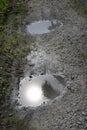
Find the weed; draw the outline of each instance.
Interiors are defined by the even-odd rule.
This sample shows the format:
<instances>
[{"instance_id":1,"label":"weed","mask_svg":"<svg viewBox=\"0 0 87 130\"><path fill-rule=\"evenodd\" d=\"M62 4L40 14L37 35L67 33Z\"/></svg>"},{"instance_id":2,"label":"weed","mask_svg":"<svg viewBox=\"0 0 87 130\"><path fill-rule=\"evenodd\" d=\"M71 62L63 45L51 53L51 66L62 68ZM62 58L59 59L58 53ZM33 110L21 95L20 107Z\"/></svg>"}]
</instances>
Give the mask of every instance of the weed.
<instances>
[{"instance_id":1,"label":"weed","mask_svg":"<svg viewBox=\"0 0 87 130\"><path fill-rule=\"evenodd\" d=\"M16 27L17 28L19 24L18 17L24 15L27 11L26 5L24 5L20 3L11 1L9 4L9 0L0 0L0 77L1 75L0 80L0 116L3 115L0 118L1 123L0 121L0 126L4 126L7 130L9 126L11 128L19 126L19 125L21 122L21 120L15 115L9 116L9 113L11 112L8 112L10 108L9 109L10 96L13 88L12 83L12 76L13 72L12 68L14 68L14 76L17 75L17 77L21 75L23 72L23 68L26 62L25 61L25 57L30 51L29 40L27 43L26 38L27 40L26 36L17 34L17 31L14 31L14 27ZM4 33L4 28L7 27L8 27L8 25L12 26L13 32L15 32L10 35L8 35L9 31L6 32L8 33ZM7 111L7 113L4 112Z\"/></svg>"}]
</instances>

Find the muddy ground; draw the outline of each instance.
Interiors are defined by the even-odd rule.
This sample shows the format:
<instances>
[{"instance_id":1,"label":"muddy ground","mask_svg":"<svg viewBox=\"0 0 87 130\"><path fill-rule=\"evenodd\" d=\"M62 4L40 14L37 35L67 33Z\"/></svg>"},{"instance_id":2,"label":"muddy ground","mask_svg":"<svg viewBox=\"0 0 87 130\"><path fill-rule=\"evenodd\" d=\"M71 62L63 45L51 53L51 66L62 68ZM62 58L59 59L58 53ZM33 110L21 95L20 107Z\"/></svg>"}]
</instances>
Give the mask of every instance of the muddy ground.
<instances>
[{"instance_id":1,"label":"muddy ground","mask_svg":"<svg viewBox=\"0 0 87 130\"><path fill-rule=\"evenodd\" d=\"M42 35L37 36L39 35L34 36L36 39L36 41L30 45L35 47L28 59L29 60L27 65L26 66L25 71L25 75L33 74L38 75L42 73L49 73L54 74L56 73L63 76L65 78L66 82L66 92L61 99L57 99L47 105L42 106L37 108L32 112L34 114L27 113L24 119L24 124L32 129L43 130L86 130L87 128L87 35L86 37L87 31L87 21L86 16L80 13L71 6L71 1L67 0L37 0L32 0L31 2L30 0L28 6L31 11L31 12L28 17L24 20L24 22L28 21L29 23L33 22L37 20L48 19L56 19L60 20L63 24L63 26L59 28L58 26L55 30L55 31ZM33 63L33 67L32 65L29 69L29 63ZM33 58L32 60L32 56L33 54ZM34 59L39 59L37 60ZM45 72L44 70L45 67Z\"/></svg>"},{"instance_id":2,"label":"muddy ground","mask_svg":"<svg viewBox=\"0 0 87 130\"><path fill-rule=\"evenodd\" d=\"M29 108L24 108L21 110L17 110L17 114L21 115L24 114L23 119L22 125L21 125L17 128L13 128L16 130L16 129L21 130L19 129L30 130L28 129L35 130L86 130L87 128L87 34L87 20L86 15L82 13L77 9L74 8L71 0L30 0L26 0L25 3L27 3L29 11L28 14L24 20L23 19L22 25L24 25L21 29L22 32L30 37L30 34L27 34L26 31L25 27L26 23L30 23L35 21L37 20L41 20L45 19L48 20L56 19L60 20L63 24L63 26L62 27L58 27L53 31L47 34L39 35L34 35L34 40L30 45L32 49L31 53L27 57L27 63L24 69L24 76L37 75L48 73L52 74L53 75L55 74L60 75L64 78L66 82L64 95L60 98L57 98L51 102L49 102L46 106L45 104L39 107L33 109ZM23 124L24 128L22 126ZM20 28L19 31L20 33Z\"/></svg>"}]
</instances>

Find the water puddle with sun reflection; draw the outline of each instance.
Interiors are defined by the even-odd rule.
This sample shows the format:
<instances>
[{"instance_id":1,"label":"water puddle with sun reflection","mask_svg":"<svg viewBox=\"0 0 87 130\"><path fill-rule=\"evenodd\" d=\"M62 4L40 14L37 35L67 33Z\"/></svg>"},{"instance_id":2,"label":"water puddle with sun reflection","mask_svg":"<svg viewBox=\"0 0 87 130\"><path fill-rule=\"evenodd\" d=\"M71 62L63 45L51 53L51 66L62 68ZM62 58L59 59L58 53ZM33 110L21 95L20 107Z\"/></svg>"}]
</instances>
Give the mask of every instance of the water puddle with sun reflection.
<instances>
[{"instance_id":1,"label":"water puddle with sun reflection","mask_svg":"<svg viewBox=\"0 0 87 130\"><path fill-rule=\"evenodd\" d=\"M29 107L27 106L35 107L39 106L43 104L45 104L57 97L61 95L63 91L64 87L63 85L58 79L51 75L45 74L47 75L42 75L35 77L31 77L33 78L26 77L22 80L21 81L19 87L20 87L19 90L19 96L18 101L21 105L21 107Z\"/></svg>"},{"instance_id":2,"label":"water puddle with sun reflection","mask_svg":"<svg viewBox=\"0 0 87 130\"><path fill-rule=\"evenodd\" d=\"M54 30L56 27L60 27L64 25L63 24L61 21L57 20L42 20L38 21L34 21L36 22L29 24L31 25L27 25L27 32L31 34L40 34L49 33L49 32Z\"/></svg>"},{"instance_id":3,"label":"water puddle with sun reflection","mask_svg":"<svg viewBox=\"0 0 87 130\"><path fill-rule=\"evenodd\" d=\"M63 95L65 84L62 83L63 79L50 74L47 74L48 72L47 64L52 62L47 59L53 59L48 57L47 56L43 50L42 50L39 45L39 51L37 50L34 52L33 50L32 53L27 56L28 64L27 63L25 71L25 75L24 79L21 80L19 86L19 90L14 90L13 93L12 102L14 105L14 98L17 102L17 106L20 108L21 107L36 107L41 105L46 104L50 101L52 100L53 102L54 98L61 97L62 93ZM27 33L34 34L41 34L48 33L53 30L57 28L55 27L59 27L63 26L63 23L61 21L57 20L53 19L55 20L42 20L34 22L29 25L28 24L26 28ZM38 76L30 76L34 74ZM45 74L43 75L38 75L40 74ZM34 64L34 66L31 65Z\"/></svg>"}]
</instances>

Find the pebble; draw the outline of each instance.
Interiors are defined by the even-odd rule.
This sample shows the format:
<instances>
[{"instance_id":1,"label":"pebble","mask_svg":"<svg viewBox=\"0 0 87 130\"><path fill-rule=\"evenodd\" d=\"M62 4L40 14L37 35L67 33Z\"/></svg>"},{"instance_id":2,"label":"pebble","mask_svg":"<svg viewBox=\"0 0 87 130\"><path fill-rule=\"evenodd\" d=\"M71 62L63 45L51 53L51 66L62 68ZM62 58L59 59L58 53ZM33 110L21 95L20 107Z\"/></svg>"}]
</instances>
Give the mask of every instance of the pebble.
<instances>
[{"instance_id":1,"label":"pebble","mask_svg":"<svg viewBox=\"0 0 87 130\"><path fill-rule=\"evenodd\" d=\"M71 80L74 80L75 77L73 76L71 76Z\"/></svg>"},{"instance_id":2,"label":"pebble","mask_svg":"<svg viewBox=\"0 0 87 130\"><path fill-rule=\"evenodd\" d=\"M82 125L82 122L78 121L80 122L77 122L78 125Z\"/></svg>"},{"instance_id":3,"label":"pebble","mask_svg":"<svg viewBox=\"0 0 87 130\"><path fill-rule=\"evenodd\" d=\"M11 113L10 112L9 117L12 117L13 115L13 113Z\"/></svg>"},{"instance_id":4,"label":"pebble","mask_svg":"<svg viewBox=\"0 0 87 130\"><path fill-rule=\"evenodd\" d=\"M81 117L80 116L79 121L83 122L83 118Z\"/></svg>"},{"instance_id":5,"label":"pebble","mask_svg":"<svg viewBox=\"0 0 87 130\"><path fill-rule=\"evenodd\" d=\"M41 75L44 75L44 72L42 72Z\"/></svg>"},{"instance_id":6,"label":"pebble","mask_svg":"<svg viewBox=\"0 0 87 130\"><path fill-rule=\"evenodd\" d=\"M87 116L87 113L83 111L82 110L82 115Z\"/></svg>"},{"instance_id":7,"label":"pebble","mask_svg":"<svg viewBox=\"0 0 87 130\"><path fill-rule=\"evenodd\" d=\"M67 113L68 113L72 110L70 108L67 108Z\"/></svg>"},{"instance_id":8,"label":"pebble","mask_svg":"<svg viewBox=\"0 0 87 130\"><path fill-rule=\"evenodd\" d=\"M36 65L31 63L30 63L28 64L30 67L34 67Z\"/></svg>"},{"instance_id":9,"label":"pebble","mask_svg":"<svg viewBox=\"0 0 87 130\"><path fill-rule=\"evenodd\" d=\"M84 128L87 130L87 123L86 123Z\"/></svg>"},{"instance_id":10,"label":"pebble","mask_svg":"<svg viewBox=\"0 0 87 130\"><path fill-rule=\"evenodd\" d=\"M85 121L87 121L87 115L85 118Z\"/></svg>"},{"instance_id":11,"label":"pebble","mask_svg":"<svg viewBox=\"0 0 87 130\"><path fill-rule=\"evenodd\" d=\"M31 78L32 78L32 75L28 76Z\"/></svg>"}]
</instances>

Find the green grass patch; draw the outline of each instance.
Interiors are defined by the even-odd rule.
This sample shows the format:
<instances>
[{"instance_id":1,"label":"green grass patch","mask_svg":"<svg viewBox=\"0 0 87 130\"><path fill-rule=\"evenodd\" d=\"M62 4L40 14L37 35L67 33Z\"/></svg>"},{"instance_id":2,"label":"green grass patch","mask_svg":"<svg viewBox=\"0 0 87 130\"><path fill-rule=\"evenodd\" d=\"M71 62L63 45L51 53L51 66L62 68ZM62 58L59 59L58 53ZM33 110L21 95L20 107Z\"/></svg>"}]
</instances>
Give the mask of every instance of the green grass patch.
<instances>
[{"instance_id":1,"label":"green grass patch","mask_svg":"<svg viewBox=\"0 0 87 130\"><path fill-rule=\"evenodd\" d=\"M30 41L29 37L22 34L18 34L16 29L14 28L18 28L20 20L19 17L23 16L28 12L27 7L24 3L23 5L20 1L20 3L16 1L17 2L9 2L9 0L0 0L0 122L0 128L2 128L4 126L5 129L14 128L12 127L16 128L20 125L21 121L16 115L9 116L9 115L12 110L10 111L10 98L12 91L13 87L12 82L12 73L16 79L19 75L19 77L23 75L23 69L26 62L26 61L25 57L29 54L30 50L30 44L29 46ZM9 30L9 28L11 25L11 30ZM13 32L9 34L9 31L11 31ZM5 30L6 29L8 30Z\"/></svg>"},{"instance_id":2,"label":"green grass patch","mask_svg":"<svg viewBox=\"0 0 87 130\"><path fill-rule=\"evenodd\" d=\"M5 0L0 0L0 25L4 24L3 23L4 15L6 10L8 6L7 1Z\"/></svg>"},{"instance_id":3,"label":"green grass patch","mask_svg":"<svg viewBox=\"0 0 87 130\"><path fill-rule=\"evenodd\" d=\"M8 96L11 89L11 85L10 87L9 81L11 77L10 72L11 74L11 68L14 61L15 59L16 64L19 64L20 61L20 63L21 64L24 64L22 63L21 62L25 61L23 60L26 55L30 52L30 47L27 43L26 38L27 40L26 36L16 34L18 35L14 36L7 36L2 33L0 36L0 51L1 55L0 60L1 65L0 63L0 68L1 72L0 70L1 76L2 74L0 81L1 79L0 96L0 100L2 100L5 94L7 95L8 93ZM20 68L19 68L20 70L22 66L20 65Z\"/></svg>"},{"instance_id":4,"label":"green grass patch","mask_svg":"<svg viewBox=\"0 0 87 130\"><path fill-rule=\"evenodd\" d=\"M8 107L5 106L5 104L9 103L10 98L12 91L13 87L11 81L12 77L11 77L13 72L12 68L14 68L14 76L17 77L23 76L23 73L24 67L26 63L26 61L25 56L29 54L30 50L29 39L28 40L27 36L16 34L12 36L8 36L3 33L1 33L0 38L0 54L1 52L0 61L0 76L1 74L0 81L0 106L1 114L4 115L3 121L0 117L0 120L2 120L0 123L2 127L4 125L6 128L11 126L12 128L12 126L16 127L20 123L22 122L18 119L19 118L14 116L10 117L9 118L9 114L4 114L3 107L4 104L4 109L8 110Z\"/></svg>"},{"instance_id":5,"label":"green grass patch","mask_svg":"<svg viewBox=\"0 0 87 130\"><path fill-rule=\"evenodd\" d=\"M11 2L8 0L0 0L0 31L1 31L5 28L3 27L7 21L10 21L7 19L10 19L8 18L12 16L12 18L9 23L13 25L15 27L17 27L19 23L17 17L17 16L21 15L25 15L27 13L28 9L26 5L20 2L16 2L18 1L14 2L13 1Z\"/></svg>"},{"instance_id":6,"label":"green grass patch","mask_svg":"<svg viewBox=\"0 0 87 130\"><path fill-rule=\"evenodd\" d=\"M14 4L14 8L13 12L17 14L17 13L24 14L28 11L28 10L25 4L23 4L16 2L18 3Z\"/></svg>"},{"instance_id":7,"label":"green grass patch","mask_svg":"<svg viewBox=\"0 0 87 130\"><path fill-rule=\"evenodd\" d=\"M10 93L12 89L12 87L10 83L11 77L11 69L14 61L16 62L15 65L15 69L18 65L19 67L18 69L19 73L21 68L21 71L24 63L25 63L24 58L30 51L30 47L27 41L26 42L27 37L23 35L20 35L15 32L14 27L16 27L17 28L19 24L19 17L26 14L28 10L26 5L20 2L15 1L4 0L0 0L0 76L1 74L0 81L0 102L1 104L4 103L5 100L9 98ZM10 25L13 32L10 36L6 35L3 31L5 27L5 25L7 29ZM7 32L9 33L9 28Z\"/></svg>"}]
</instances>

